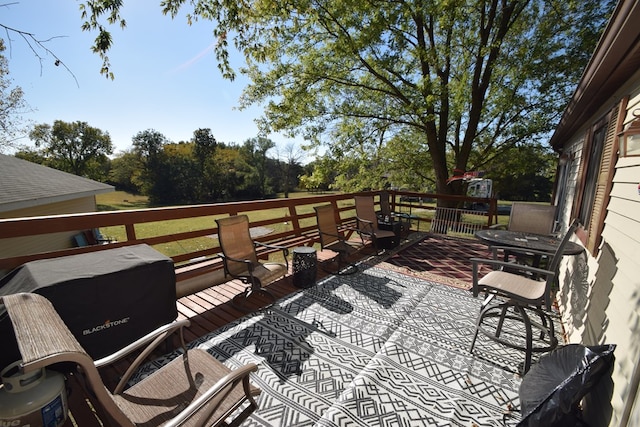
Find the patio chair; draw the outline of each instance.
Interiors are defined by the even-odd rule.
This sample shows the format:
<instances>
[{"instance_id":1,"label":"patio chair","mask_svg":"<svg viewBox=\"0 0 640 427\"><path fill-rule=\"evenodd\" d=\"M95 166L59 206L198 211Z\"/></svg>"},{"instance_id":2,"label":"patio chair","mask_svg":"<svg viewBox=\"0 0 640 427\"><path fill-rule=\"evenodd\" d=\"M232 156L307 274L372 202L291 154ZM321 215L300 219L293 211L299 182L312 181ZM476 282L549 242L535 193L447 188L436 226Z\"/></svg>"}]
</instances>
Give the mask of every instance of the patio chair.
<instances>
[{"instance_id":1,"label":"patio chair","mask_svg":"<svg viewBox=\"0 0 640 427\"><path fill-rule=\"evenodd\" d=\"M378 219L375 210L373 196L354 196L357 222L357 231L362 240L363 244L371 243L378 252L384 249L382 239L397 239L396 233L391 230L380 230L378 223Z\"/></svg>"},{"instance_id":2,"label":"patio chair","mask_svg":"<svg viewBox=\"0 0 640 427\"><path fill-rule=\"evenodd\" d=\"M473 295L477 297L481 292L486 295L477 318L474 336L470 346L470 352L473 353L478 333L481 332L492 340L515 349L525 351L524 374L530 369L533 352L545 352L553 350L557 345L557 338L555 337L553 320L549 314L552 302L551 297L552 288L556 282L560 263L565 247L579 225L576 219L571 225L550 259L546 269L491 259L472 258L473 272ZM521 322L524 327L524 346L521 339L504 339L501 335L505 319ZM487 264L497 268L509 267L509 271L497 269L490 272L482 278L478 279L479 264ZM547 339L534 348L533 342L533 327L540 331L540 340ZM541 323L533 323L527 311L537 314ZM526 249L527 254L540 252ZM514 253L520 249L509 248ZM488 319L498 319L485 324Z\"/></svg>"},{"instance_id":3,"label":"patio chair","mask_svg":"<svg viewBox=\"0 0 640 427\"><path fill-rule=\"evenodd\" d=\"M524 232L545 235L549 235L553 233L555 224L555 218L556 206L519 202L514 202L511 207L511 211L508 225L497 224L492 227L497 228L505 228L511 231Z\"/></svg>"},{"instance_id":4,"label":"patio chair","mask_svg":"<svg viewBox=\"0 0 640 427\"><path fill-rule=\"evenodd\" d=\"M98 228L96 228L89 230L85 230L73 236L73 241L77 247L82 247L102 244L113 243L117 241L112 238L103 235Z\"/></svg>"},{"instance_id":5,"label":"patio chair","mask_svg":"<svg viewBox=\"0 0 640 427\"><path fill-rule=\"evenodd\" d=\"M392 224L396 222L400 223L401 229L401 235L406 237L408 235L411 228L411 222L412 216L406 213L396 212L391 210L390 200L390 194L386 191L382 191L380 194L380 210L381 220Z\"/></svg>"},{"instance_id":6,"label":"patio chair","mask_svg":"<svg viewBox=\"0 0 640 427\"><path fill-rule=\"evenodd\" d=\"M218 227L218 237L222 252L220 256L223 262L225 277L235 278L248 285L244 291L233 298L233 303L238 307L244 309L248 298L254 294L261 294L266 296L274 302L276 297L263 287L283 277L287 274L289 266L287 257L289 253L288 249L284 247L265 244L251 239L248 216L244 215L236 215L216 220ZM275 262L260 262L256 251L258 245L269 249L282 251L285 263Z\"/></svg>"},{"instance_id":7,"label":"patio chair","mask_svg":"<svg viewBox=\"0 0 640 427\"><path fill-rule=\"evenodd\" d=\"M348 258L349 256L359 250L363 246L347 240L344 236L338 229L335 211L332 204L313 207L316 212L316 216L320 239L321 252L331 252L336 254L330 259L338 264L335 270L330 270L323 267L323 270L331 274L342 275L355 274L358 270L357 264L349 263Z\"/></svg>"},{"instance_id":8,"label":"patio chair","mask_svg":"<svg viewBox=\"0 0 640 427\"><path fill-rule=\"evenodd\" d=\"M498 224L491 227L497 229L506 229L510 231L530 233L544 235L549 235L553 234L555 226L555 218L556 206L521 202L513 202L508 225ZM507 261L512 255L514 262L536 266L547 261L547 257L539 255L535 256L523 253L515 254L509 250L504 250L504 257Z\"/></svg>"},{"instance_id":9,"label":"patio chair","mask_svg":"<svg viewBox=\"0 0 640 427\"><path fill-rule=\"evenodd\" d=\"M88 355L69 330L52 305L44 296L31 293L18 293L1 297L12 323L22 358L19 366L20 374L36 373L53 364L58 368L77 369L76 375L83 379L91 394L98 413L104 424L122 426L179 426L220 426L231 414L238 413L233 421L239 423L258 407L254 398L261 392L249 383L249 374L257 370L256 364L250 364L231 370L202 349L186 350L181 328L189 324L188 320L178 321L161 327L111 355L95 361ZM131 375L151 352L173 332L179 332L184 353L139 382L125 389ZM102 381L98 369L122 359L135 350L141 351L113 391L109 391Z\"/></svg>"}]
</instances>

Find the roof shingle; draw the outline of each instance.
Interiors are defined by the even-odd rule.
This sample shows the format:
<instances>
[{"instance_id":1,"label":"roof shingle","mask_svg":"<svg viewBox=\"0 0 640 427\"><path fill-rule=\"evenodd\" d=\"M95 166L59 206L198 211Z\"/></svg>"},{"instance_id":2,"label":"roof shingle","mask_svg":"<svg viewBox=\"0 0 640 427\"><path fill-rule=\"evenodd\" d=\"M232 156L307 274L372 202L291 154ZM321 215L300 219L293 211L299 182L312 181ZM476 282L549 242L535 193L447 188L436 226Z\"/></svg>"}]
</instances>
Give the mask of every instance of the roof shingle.
<instances>
[{"instance_id":1,"label":"roof shingle","mask_svg":"<svg viewBox=\"0 0 640 427\"><path fill-rule=\"evenodd\" d=\"M63 201L114 191L113 186L71 174L7 155L0 154L0 211L3 212Z\"/></svg>"}]
</instances>

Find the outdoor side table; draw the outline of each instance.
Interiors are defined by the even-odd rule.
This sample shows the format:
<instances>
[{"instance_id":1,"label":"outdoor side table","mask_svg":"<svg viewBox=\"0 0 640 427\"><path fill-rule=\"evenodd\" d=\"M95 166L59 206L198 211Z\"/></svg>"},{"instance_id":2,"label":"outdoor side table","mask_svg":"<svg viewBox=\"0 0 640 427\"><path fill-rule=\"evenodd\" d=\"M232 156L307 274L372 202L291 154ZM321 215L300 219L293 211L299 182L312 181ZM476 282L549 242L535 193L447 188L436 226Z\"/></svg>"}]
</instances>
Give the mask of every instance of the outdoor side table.
<instances>
[{"instance_id":1,"label":"outdoor side table","mask_svg":"<svg viewBox=\"0 0 640 427\"><path fill-rule=\"evenodd\" d=\"M390 223L382 222L378 222L378 226L380 230L386 230L393 231L396 236L392 237L380 239L379 247L383 249L392 249L396 247L400 244L402 228L402 224L399 222L388 222Z\"/></svg>"},{"instance_id":2,"label":"outdoor side table","mask_svg":"<svg viewBox=\"0 0 640 427\"><path fill-rule=\"evenodd\" d=\"M293 259L292 263L293 273L293 286L300 288L306 288L311 286L316 283L317 265L317 253L315 248L311 247L302 246L293 248Z\"/></svg>"}]
</instances>

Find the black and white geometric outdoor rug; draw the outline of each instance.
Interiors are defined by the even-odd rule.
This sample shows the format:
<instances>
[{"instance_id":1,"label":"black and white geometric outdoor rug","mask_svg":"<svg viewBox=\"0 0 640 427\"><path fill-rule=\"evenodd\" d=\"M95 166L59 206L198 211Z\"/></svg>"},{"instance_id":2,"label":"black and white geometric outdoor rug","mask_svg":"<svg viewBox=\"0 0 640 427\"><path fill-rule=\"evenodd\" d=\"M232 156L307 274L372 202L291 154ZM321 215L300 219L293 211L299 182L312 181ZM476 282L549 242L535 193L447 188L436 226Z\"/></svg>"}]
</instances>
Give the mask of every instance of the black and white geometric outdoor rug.
<instances>
[{"instance_id":1,"label":"black and white geometric outdoor rug","mask_svg":"<svg viewBox=\"0 0 640 427\"><path fill-rule=\"evenodd\" d=\"M375 267L362 266L362 270L355 275L328 277L311 288L302 290L279 301L270 308L247 316L193 342L189 346L204 348L232 369L250 362L258 364L258 371L251 379L262 391L258 401L259 407L242 426L463 426L504 426L503 415L512 407L518 407L519 365L524 357L522 352L512 350L479 336L473 356L468 350L474 331L474 324L481 302L468 291L445 286ZM144 367L139 375L144 376L175 354ZM507 419L506 425L515 425L519 418L517 414Z\"/></svg>"}]
</instances>

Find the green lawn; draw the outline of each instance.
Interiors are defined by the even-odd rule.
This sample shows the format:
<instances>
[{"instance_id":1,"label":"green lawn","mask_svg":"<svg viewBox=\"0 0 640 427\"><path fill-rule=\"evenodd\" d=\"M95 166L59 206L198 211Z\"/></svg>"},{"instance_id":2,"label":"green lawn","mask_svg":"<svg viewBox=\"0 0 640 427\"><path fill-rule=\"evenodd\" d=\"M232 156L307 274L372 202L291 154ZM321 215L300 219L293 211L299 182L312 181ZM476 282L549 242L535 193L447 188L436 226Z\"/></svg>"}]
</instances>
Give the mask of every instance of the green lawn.
<instances>
[{"instance_id":1,"label":"green lawn","mask_svg":"<svg viewBox=\"0 0 640 427\"><path fill-rule=\"evenodd\" d=\"M148 196L134 195L121 191L112 192L98 195L97 194L96 199L98 211L110 211L121 210L140 209L148 207Z\"/></svg>"},{"instance_id":2,"label":"green lawn","mask_svg":"<svg viewBox=\"0 0 640 427\"><path fill-rule=\"evenodd\" d=\"M143 223L136 226L136 235L140 238L150 237L211 228L215 227L215 217L208 216L184 219ZM146 196L138 196L120 191L97 195L96 198L99 211L114 211L119 210L142 209L148 207L148 200ZM218 246L217 238L204 236L197 238L172 242L155 246L155 249L168 256L173 256L188 252L194 252ZM250 213L251 221L259 221L277 217L282 217L288 214L288 209L283 208L269 211L255 211ZM101 229L102 234L120 241L126 240L126 233L123 225L113 227L105 227ZM426 218L433 216L433 211L415 206L412 212ZM318 195L318 193L300 192L295 192L289 194L289 198L304 198ZM286 223L278 223L272 225L273 232L281 232L292 226ZM304 213L313 212L313 206L302 206L299 212ZM310 218L301 222L301 226L308 226L314 224L314 219ZM507 224L509 216L498 216L498 222ZM485 222L487 219L475 219L479 221Z\"/></svg>"},{"instance_id":3,"label":"green lawn","mask_svg":"<svg viewBox=\"0 0 640 427\"><path fill-rule=\"evenodd\" d=\"M138 238L143 238L211 228L215 227L215 217L208 216L184 219L153 222L136 225L136 234ZM110 211L136 209L148 208L148 200L146 196L137 196L121 191L117 191L96 196L98 211ZM155 246L155 249L168 256L207 249L218 246L217 238L204 236L197 238L172 242ZM255 211L250 213L250 221L259 221L287 215L289 210L284 208L267 211ZM126 232L123 226L101 227L102 234L120 241L126 240ZM289 198L303 198L317 195L317 193L301 192L289 193ZM280 232L292 227L286 222L272 225L273 232ZM313 212L313 206L305 206L300 209L300 213ZM301 224L302 226L311 225L312 219L309 224Z\"/></svg>"}]
</instances>

